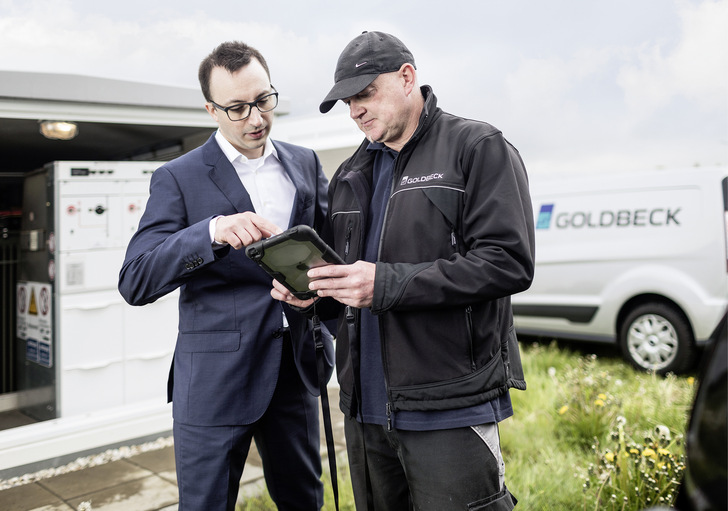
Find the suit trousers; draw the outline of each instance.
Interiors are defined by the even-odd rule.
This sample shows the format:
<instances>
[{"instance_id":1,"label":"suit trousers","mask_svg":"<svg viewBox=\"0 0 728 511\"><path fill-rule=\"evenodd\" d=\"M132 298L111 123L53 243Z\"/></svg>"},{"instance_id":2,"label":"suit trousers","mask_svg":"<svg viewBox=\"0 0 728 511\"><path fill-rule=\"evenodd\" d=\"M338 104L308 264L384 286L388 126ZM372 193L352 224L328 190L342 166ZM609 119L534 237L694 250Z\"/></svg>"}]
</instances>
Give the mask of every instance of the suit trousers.
<instances>
[{"instance_id":1,"label":"suit trousers","mask_svg":"<svg viewBox=\"0 0 728 511\"><path fill-rule=\"evenodd\" d=\"M478 426L429 431L386 430L382 425L362 424L351 418L346 419L345 428L348 456L356 507L358 511L445 511L456 510L509 511L514 508L516 501L504 484L505 465L501 454L497 423Z\"/></svg>"},{"instance_id":2,"label":"suit trousers","mask_svg":"<svg viewBox=\"0 0 728 511\"><path fill-rule=\"evenodd\" d=\"M173 431L180 511L234 511L244 466L253 439L262 460L265 480L269 493L279 510L319 510L323 505L323 485L321 481L320 436L317 398L308 392L302 383L294 362L290 338L286 332L283 337L283 353L278 382L270 404L263 416L253 424L228 426L196 426L174 422Z\"/></svg>"}]
</instances>

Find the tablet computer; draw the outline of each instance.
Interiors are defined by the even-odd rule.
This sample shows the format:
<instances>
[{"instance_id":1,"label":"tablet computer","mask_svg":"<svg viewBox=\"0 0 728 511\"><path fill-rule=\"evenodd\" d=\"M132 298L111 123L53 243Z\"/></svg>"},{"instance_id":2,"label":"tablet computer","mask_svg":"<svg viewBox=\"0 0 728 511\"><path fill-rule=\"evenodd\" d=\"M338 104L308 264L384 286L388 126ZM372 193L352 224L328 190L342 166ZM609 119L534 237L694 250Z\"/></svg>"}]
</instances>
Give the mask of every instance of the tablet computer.
<instances>
[{"instance_id":1,"label":"tablet computer","mask_svg":"<svg viewBox=\"0 0 728 511\"><path fill-rule=\"evenodd\" d=\"M344 262L333 249L326 244L311 227L304 225L298 225L272 237L251 244L246 247L246 255L260 266L270 275L286 287L298 298L304 300L314 297L316 293L308 288L310 280L307 275L307 271L312 268L329 264L344 264Z\"/></svg>"}]
</instances>

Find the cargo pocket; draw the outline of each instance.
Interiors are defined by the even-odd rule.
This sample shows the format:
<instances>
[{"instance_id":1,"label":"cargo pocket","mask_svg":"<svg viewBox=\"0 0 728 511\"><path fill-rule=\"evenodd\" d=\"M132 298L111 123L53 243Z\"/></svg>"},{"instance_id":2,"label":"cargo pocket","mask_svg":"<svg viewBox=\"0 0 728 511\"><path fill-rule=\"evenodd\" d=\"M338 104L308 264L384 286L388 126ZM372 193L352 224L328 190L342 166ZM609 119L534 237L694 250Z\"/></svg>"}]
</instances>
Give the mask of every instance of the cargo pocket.
<instances>
[{"instance_id":1,"label":"cargo pocket","mask_svg":"<svg viewBox=\"0 0 728 511\"><path fill-rule=\"evenodd\" d=\"M470 427L480 437L487 446L496 461L498 468L499 489L504 489L505 465L500 447L499 433L497 423L493 422Z\"/></svg>"},{"instance_id":2,"label":"cargo pocket","mask_svg":"<svg viewBox=\"0 0 728 511\"><path fill-rule=\"evenodd\" d=\"M504 487L501 492L486 499L476 502L468 504L467 511L509 511L513 510L517 502L517 501L508 490L508 489Z\"/></svg>"}]
</instances>

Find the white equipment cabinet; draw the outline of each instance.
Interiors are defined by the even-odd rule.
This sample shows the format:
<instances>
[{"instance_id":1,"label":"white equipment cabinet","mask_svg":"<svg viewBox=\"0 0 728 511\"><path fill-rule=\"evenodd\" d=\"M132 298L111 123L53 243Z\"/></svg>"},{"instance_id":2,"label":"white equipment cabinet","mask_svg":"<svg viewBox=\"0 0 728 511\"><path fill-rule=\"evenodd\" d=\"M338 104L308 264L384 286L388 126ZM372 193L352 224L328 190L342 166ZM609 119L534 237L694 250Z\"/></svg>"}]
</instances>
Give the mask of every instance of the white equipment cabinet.
<instances>
[{"instance_id":1,"label":"white equipment cabinet","mask_svg":"<svg viewBox=\"0 0 728 511\"><path fill-rule=\"evenodd\" d=\"M144 307L129 307L117 291L118 276L128 243L136 229L146 204L151 174L164 162L60 161L51 163L25 178L17 291L16 367L19 377L16 410L38 422L0 432L0 474L12 467L39 465L46 461L166 432L171 431L171 406L166 403L167 378L176 340L178 320L178 291Z\"/></svg>"},{"instance_id":2,"label":"white equipment cabinet","mask_svg":"<svg viewBox=\"0 0 728 511\"><path fill-rule=\"evenodd\" d=\"M58 370L59 410L61 417L149 400L165 401L166 381L175 344L177 324L177 293L165 297L154 304L143 307L132 307L126 304L117 289L118 276L128 242L137 227L146 203L150 175L162 163L118 162L55 162L52 167L56 182L58 206L56 210L58 225L57 287L59 339L57 357L60 366Z\"/></svg>"}]
</instances>

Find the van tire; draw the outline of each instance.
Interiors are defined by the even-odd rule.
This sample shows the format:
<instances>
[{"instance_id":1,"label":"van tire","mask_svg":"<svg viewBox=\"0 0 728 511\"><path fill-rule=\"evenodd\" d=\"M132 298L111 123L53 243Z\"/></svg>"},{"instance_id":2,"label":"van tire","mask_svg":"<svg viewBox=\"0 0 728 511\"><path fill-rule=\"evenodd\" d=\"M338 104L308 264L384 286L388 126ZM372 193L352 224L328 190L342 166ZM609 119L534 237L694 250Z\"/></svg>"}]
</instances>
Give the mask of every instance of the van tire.
<instances>
[{"instance_id":1,"label":"van tire","mask_svg":"<svg viewBox=\"0 0 728 511\"><path fill-rule=\"evenodd\" d=\"M620 327L619 343L624 357L635 367L644 371L653 371L663 375L669 372L679 373L691 367L695 354L695 346L693 333L684 315L675 307L659 302L648 302L634 308L626 316Z\"/></svg>"}]
</instances>

